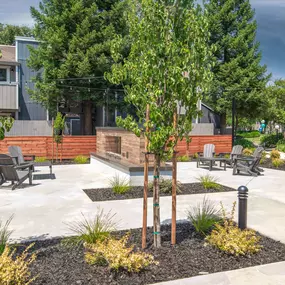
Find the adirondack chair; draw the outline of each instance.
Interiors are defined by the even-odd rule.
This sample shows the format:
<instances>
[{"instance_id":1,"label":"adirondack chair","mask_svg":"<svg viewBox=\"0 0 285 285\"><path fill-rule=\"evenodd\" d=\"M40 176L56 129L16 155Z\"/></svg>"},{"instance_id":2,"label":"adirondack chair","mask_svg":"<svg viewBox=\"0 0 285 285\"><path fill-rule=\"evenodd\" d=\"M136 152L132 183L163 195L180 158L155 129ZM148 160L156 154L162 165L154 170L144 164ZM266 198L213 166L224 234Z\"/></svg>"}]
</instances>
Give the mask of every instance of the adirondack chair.
<instances>
[{"instance_id":1,"label":"adirondack chair","mask_svg":"<svg viewBox=\"0 0 285 285\"><path fill-rule=\"evenodd\" d=\"M22 152L21 148L18 146L9 146L8 148L9 154L10 152L11 157L15 159L17 164L20 166L23 165L30 165L34 163L31 161L26 161ZM32 157L34 160L34 156L33 155L29 156Z\"/></svg>"},{"instance_id":2,"label":"adirondack chair","mask_svg":"<svg viewBox=\"0 0 285 285\"><path fill-rule=\"evenodd\" d=\"M1 180L0 185L8 181L12 181L12 190L13 190L20 185L27 179L29 178L29 184L32 185L32 167L30 164L29 166L25 165L19 166L20 165L15 165L15 162L12 157L11 157L7 155L1 154L0 159L0 166Z\"/></svg>"},{"instance_id":3,"label":"adirondack chair","mask_svg":"<svg viewBox=\"0 0 285 285\"><path fill-rule=\"evenodd\" d=\"M262 157L262 153L264 149L262 147L258 147L260 148L257 148L252 157L241 157L235 158L235 161L233 169L233 175L239 174L240 172L244 172L253 176L257 176L261 174L259 169L258 166Z\"/></svg>"},{"instance_id":4,"label":"adirondack chair","mask_svg":"<svg viewBox=\"0 0 285 285\"><path fill-rule=\"evenodd\" d=\"M237 145L232 148L232 152L230 153L220 153L219 155L223 157L224 156L227 154L231 155L229 156L231 157L227 159L226 162L231 167L233 167L235 159L236 158L242 155L243 147L241 145Z\"/></svg>"},{"instance_id":5,"label":"adirondack chair","mask_svg":"<svg viewBox=\"0 0 285 285\"><path fill-rule=\"evenodd\" d=\"M215 145L211 144L205 144L203 153L198 153L199 155L197 159L197 168L199 168L200 164L209 164L209 170L212 170L213 163L216 161L214 161L215 149Z\"/></svg>"}]
</instances>

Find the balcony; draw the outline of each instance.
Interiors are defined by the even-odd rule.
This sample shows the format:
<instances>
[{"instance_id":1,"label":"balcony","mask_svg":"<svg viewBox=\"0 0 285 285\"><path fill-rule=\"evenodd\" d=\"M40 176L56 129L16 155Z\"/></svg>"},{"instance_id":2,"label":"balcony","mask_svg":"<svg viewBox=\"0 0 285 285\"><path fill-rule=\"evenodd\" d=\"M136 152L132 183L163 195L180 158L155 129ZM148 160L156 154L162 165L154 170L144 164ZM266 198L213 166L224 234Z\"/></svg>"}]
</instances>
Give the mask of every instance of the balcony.
<instances>
[{"instance_id":1,"label":"balcony","mask_svg":"<svg viewBox=\"0 0 285 285\"><path fill-rule=\"evenodd\" d=\"M4 83L0 84L0 111L7 110L18 110L18 106L17 89L18 88L16 83L8 84L2 84Z\"/></svg>"}]
</instances>

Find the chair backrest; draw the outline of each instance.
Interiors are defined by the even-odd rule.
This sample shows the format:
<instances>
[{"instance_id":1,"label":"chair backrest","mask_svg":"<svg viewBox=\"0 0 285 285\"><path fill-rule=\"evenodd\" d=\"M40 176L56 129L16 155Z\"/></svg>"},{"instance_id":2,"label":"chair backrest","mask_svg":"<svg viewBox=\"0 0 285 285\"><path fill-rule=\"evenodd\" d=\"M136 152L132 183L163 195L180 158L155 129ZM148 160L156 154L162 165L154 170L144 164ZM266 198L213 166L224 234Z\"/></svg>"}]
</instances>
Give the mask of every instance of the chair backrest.
<instances>
[{"instance_id":1,"label":"chair backrest","mask_svg":"<svg viewBox=\"0 0 285 285\"><path fill-rule=\"evenodd\" d=\"M23 156L21 148L18 146L9 146L8 149L11 156L16 157L17 157L18 163L20 164L25 163L24 156Z\"/></svg>"},{"instance_id":2,"label":"chair backrest","mask_svg":"<svg viewBox=\"0 0 285 285\"><path fill-rule=\"evenodd\" d=\"M203 157L210 158L214 157L215 149L215 145L211 144L205 144L204 146Z\"/></svg>"},{"instance_id":3,"label":"chair backrest","mask_svg":"<svg viewBox=\"0 0 285 285\"><path fill-rule=\"evenodd\" d=\"M14 167L14 162L12 158L8 155L2 154L0 156L0 170L6 181L18 181L19 179L16 169Z\"/></svg>"},{"instance_id":4,"label":"chair backrest","mask_svg":"<svg viewBox=\"0 0 285 285\"><path fill-rule=\"evenodd\" d=\"M232 150L231 155L241 155L243 150L243 146L239 145L235 145L237 146L234 146Z\"/></svg>"},{"instance_id":5,"label":"chair backrest","mask_svg":"<svg viewBox=\"0 0 285 285\"><path fill-rule=\"evenodd\" d=\"M262 147L257 147L254 152L253 155L254 158L259 157L261 158L262 154L262 153L264 150L264 148Z\"/></svg>"}]
</instances>

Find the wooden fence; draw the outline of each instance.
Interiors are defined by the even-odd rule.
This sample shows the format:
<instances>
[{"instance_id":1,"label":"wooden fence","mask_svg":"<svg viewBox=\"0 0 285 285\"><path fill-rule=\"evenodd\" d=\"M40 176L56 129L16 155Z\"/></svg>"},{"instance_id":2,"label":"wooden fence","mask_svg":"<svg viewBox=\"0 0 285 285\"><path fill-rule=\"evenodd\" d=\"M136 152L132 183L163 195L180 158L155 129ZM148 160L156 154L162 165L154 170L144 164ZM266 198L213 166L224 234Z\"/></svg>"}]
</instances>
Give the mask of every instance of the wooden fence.
<instances>
[{"instance_id":1,"label":"wooden fence","mask_svg":"<svg viewBox=\"0 0 285 285\"><path fill-rule=\"evenodd\" d=\"M23 136L19 137L7 137L2 141L0 141L0 153L8 153L8 146L12 145L21 146L23 154L28 155L34 155L38 157L45 157L49 159L53 156L56 157L56 145L53 141L53 137L43 136ZM96 152L96 136L65 136L63 139L62 149L60 144L59 147L59 158L61 155L61 148L62 150L62 159L72 159L79 155L89 156L91 152Z\"/></svg>"},{"instance_id":2,"label":"wooden fence","mask_svg":"<svg viewBox=\"0 0 285 285\"><path fill-rule=\"evenodd\" d=\"M24 155L34 155L38 157L45 157L49 159L56 156L56 145L53 141L53 137L43 136L23 136L19 137L7 137L2 141L0 141L0 153L8 153L8 146L13 145L20 146ZM96 152L96 136L65 136L63 140L62 151L62 159L72 159L79 155L89 156L91 152ZM210 136L192 136L192 140L189 149L189 154L193 154L197 152L202 152L204 144L211 143L216 146L216 153L225 152L230 152L232 147L231 144L231 136L227 135L222 135ZM180 156L187 154L187 145L185 139L181 142L178 142L177 150L178 150ZM59 158L61 155L61 146L59 146Z\"/></svg>"},{"instance_id":3,"label":"wooden fence","mask_svg":"<svg viewBox=\"0 0 285 285\"><path fill-rule=\"evenodd\" d=\"M189 154L193 154L199 152L203 152L203 146L206 144L214 144L215 146L215 151L218 155L218 153L227 152L231 152L232 146L232 137L229 135L215 135L211 136L191 136L191 142L189 146ZM179 156L185 155L187 152L187 145L185 140L181 141L179 141L177 147L177 151L179 152Z\"/></svg>"}]
</instances>

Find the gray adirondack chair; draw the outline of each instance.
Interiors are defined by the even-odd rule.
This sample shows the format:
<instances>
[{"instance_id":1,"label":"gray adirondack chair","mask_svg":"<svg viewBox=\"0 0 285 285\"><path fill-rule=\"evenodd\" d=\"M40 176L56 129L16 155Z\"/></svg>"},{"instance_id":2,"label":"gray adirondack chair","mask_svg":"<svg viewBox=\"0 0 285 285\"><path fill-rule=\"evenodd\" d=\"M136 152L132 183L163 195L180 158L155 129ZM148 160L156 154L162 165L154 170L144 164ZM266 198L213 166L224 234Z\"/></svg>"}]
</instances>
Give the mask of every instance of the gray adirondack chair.
<instances>
[{"instance_id":1,"label":"gray adirondack chair","mask_svg":"<svg viewBox=\"0 0 285 285\"><path fill-rule=\"evenodd\" d=\"M197 168L199 168L200 164L209 164L209 168L211 171L214 161L215 149L215 145L211 144L205 144L204 147L203 153L198 153L199 155L197 161Z\"/></svg>"},{"instance_id":2,"label":"gray adirondack chair","mask_svg":"<svg viewBox=\"0 0 285 285\"><path fill-rule=\"evenodd\" d=\"M232 167L233 167L235 160L235 158L237 158L242 155L243 149L244 148L240 145L237 145L232 148L232 152L230 153L220 153L220 156L224 156L225 154L229 154L230 156L230 158L226 160L226 163Z\"/></svg>"},{"instance_id":3,"label":"gray adirondack chair","mask_svg":"<svg viewBox=\"0 0 285 285\"><path fill-rule=\"evenodd\" d=\"M9 146L8 148L9 154L10 152L11 157L15 159L17 164L21 166L22 165L30 165L34 163L30 161L26 161L22 152L21 148L18 146ZM31 157L33 157L32 155Z\"/></svg>"},{"instance_id":4,"label":"gray adirondack chair","mask_svg":"<svg viewBox=\"0 0 285 285\"><path fill-rule=\"evenodd\" d=\"M235 161L233 169L233 175L239 174L240 172L244 172L253 176L257 176L261 174L260 171L261 170L258 166L262 157L262 152L265 150L261 147L258 147L255 151L252 157L243 157L235 158Z\"/></svg>"},{"instance_id":5,"label":"gray adirondack chair","mask_svg":"<svg viewBox=\"0 0 285 285\"><path fill-rule=\"evenodd\" d=\"M29 184L32 185L32 167L30 164L29 166L25 165L19 166L20 165L15 165L15 160L14 162L13 158L8 155L1 154L0 157L0 166L1 180L0 185L8 181L12 181L12 190L13 190L20 185L27 179L29 178Z\"/></svg>"}]
</instances>

